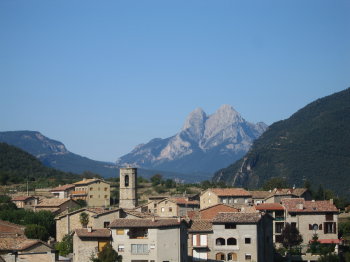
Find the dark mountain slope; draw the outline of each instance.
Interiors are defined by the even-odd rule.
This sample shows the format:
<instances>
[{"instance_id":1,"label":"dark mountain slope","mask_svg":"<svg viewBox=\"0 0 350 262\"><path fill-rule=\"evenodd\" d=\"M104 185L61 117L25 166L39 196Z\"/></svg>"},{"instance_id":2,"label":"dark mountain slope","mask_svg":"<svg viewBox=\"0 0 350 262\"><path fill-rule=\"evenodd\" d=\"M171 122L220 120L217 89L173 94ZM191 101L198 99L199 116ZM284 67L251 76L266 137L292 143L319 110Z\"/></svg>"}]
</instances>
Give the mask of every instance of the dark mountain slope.
<instances>
[{"instance_id":1,"label":"dark mountain slope","mask_svg":"<svg viewBox=\"0 0 350 262\"><path fill-rule=\"evenodd\" d=\"M300 187L305 179L309 180L316 189L321 184L330 189L349 198L350 194L350 88L341 92L316 100L294 114L288 119L274 123L259 139L255 140L251 149L243 158L226 168L215 173L213 181L224 181L231 185L248 187L252 188L261 186L266 180L272 177L284 177L292 184Z\"/></svg>"}]
</instances>

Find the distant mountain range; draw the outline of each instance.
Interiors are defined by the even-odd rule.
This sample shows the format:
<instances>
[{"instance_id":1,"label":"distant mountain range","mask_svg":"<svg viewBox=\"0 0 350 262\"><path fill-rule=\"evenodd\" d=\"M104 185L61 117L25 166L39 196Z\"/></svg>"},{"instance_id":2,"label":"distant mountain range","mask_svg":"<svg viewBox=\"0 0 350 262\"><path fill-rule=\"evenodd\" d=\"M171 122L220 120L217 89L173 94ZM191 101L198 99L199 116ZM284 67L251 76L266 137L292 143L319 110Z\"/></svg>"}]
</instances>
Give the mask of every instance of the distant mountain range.
<instances>
[{"instance_id":1,"label":"distant mountain range","mask_svg":"<svg viewBox=\"0 0 350 262\"><path fill-rule=\"evenodd\" d=\"M78 174L88 171L98 174L105 177L119 177L119 168L114 163L108 162L96 161L73 153L67 150L64 144L46 137L39 132L35 131L8 131L6 132L0 132L0 142L6 143L21 149L38 158L45 166L54 168L63 171ZM154 170L139 169L138 174L143 177L148 178L155 174L161 174L166 178L184 180L188 182L192 182L203 179L200 177L188 177L184 174L173 172L169 172Z\"/></svg>"},{"instance_id":2,"label":"distant mountain range","mask_svg":"<svg viewBox=\"0 0 350 262\"><path fill-rule=\"evenodd\" d=\"M261 186L267 180L273 177L283 177L288 180L291 185L302 186L307 179L316 190L320 185L350 199L350 88L345 90L312 102L285 120L272 124L264 134L256 140L247 154L237 162L232 161L233 164L215 173L213 181L223 181L230 185L242 187L254 188Z\"/></svg>"},{"instance_id":3,"label":"distant mountain range","mask_svg":"<svg viewBox=\"0 0 350 262\"><path fill-rule=\"evenodd\" d=\"M213 172L241 158L249 149L253 141L261 135L266 129L267 125L261 122L256 124L248 122L236 111L230 105L222 105L213 115L208 115L200 108L195 109L187 118L180 132L173 136L166 139L156 138L147 143L136 146L134 150L118 159L117 165L130 165L148 169L155 169L169 171L173 171L203 177L207 177L211 176Z\"/></svg>"}]
</instances>

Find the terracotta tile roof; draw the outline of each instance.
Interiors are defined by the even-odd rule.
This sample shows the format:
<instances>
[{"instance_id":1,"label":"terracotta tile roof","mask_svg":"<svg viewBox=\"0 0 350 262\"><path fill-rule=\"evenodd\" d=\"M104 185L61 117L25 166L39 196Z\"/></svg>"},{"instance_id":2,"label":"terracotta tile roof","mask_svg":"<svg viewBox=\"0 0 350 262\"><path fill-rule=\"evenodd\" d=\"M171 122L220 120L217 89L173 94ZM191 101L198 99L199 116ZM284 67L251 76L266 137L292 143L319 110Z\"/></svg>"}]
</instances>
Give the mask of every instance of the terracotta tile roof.
<instances>
[{"instance_id":1,"label":"terracotta tile roof","mask_svg":"<svg viewBox=\"0 0 350 262\"><path fill-rule=\"evenodd\" d=\"M219 196L251 196L251 193L250 193L242 188L210 188L212 189L207 189Z\"/></svg>"},{"instance_id":2,"label":"terracotta tile roof","mask_svg":"<svg viewBox=\"0 0 350 262\"><path fill-rule=\"evenodd\" d=\"M296 213L294 212L303 213L310 213L329 212L338 212L338 210L334 204L333 204L329 201L306 201L302 198L284 198L286 199L282 199L282 204L286 209L289 212Z\"/></svg>"},{"instance_id":3,"label":"terracotta tile roof","mask_svg":"<svg viewBox=\"0 0 350 262\"><path fill-rule=\"evenodd\" d=\"M83 238L87 237L90 238L110 238L111 236L111 231L108 229L92 229L92 231L90 232L87 231L89 230L85 228L83 229L76 229L75 231L78 237Z\"/></svg>"},{"instance_id":4,"label":"terracotta tile roof","mask_svg":"<svg viewBox=\"0 0 350 262\"><path fill-rule=\"evenodd\" d=\"M158 218L154 220L150 219L117 219L113 221L110 225L110 228L138 228L140 227L145 228L157 228L166 227L179 226L181 222L178 221L178 219L160 219Z\"/></svg>"},{"instance_id":5,"label":"terracotta tile roof","mask_svg":"<svg viewBox=\"0 0 350 262\"><path fill-rule=\"evenodd\" d=\"M18 234L20 235L24 235L25 226L14 224L7 221L0 220L0 235L14 235Z\"/></svg>"},{"instance_id":6,"label":"terracotta tile roof","mask_svg":"<svg viewBox=\"0 0 350 262\"><path fill-rule=\"evenodd\" d=\"M267 191L249 191L250 195L251 194L253 199L264 199L270 195L271 195L271 192Z\"/></svg>"},{"instance_id":7,"label":"terracotta tile roof","mask_svg":"<svg viewBox=\"0 0 350 262\"><path fill-rule=\"evenodd\" d=\"M254 207L256 206L241 206L239 212L244 213L253 213L258 212L256 208Z\"/></svg>"},{"instance_id":8,"label":"terracotta tile roof","mask_svg":"<svg viewBox=\"0 0 350 262\"><path fill-rule=\"evenodd\" d=\"M51 208L58 207L67 202L68 201L73 201L69 198L65 198L61 199L57 198L46 198L48 199L44 199L35 207L47 207Z\"/></svg>"},{"instance_id":9,"label":"terracotta tile roof","mask_svg":"<svg viewBox=\"0 0 350 262\"><path fill-rule=\"evenodd\" d=\"M257 205L254 207L258 210L284 210L284 208L281 204L277 203L264 203Z\"/></svg>"},{"instance_id":10,"label":"terracotta tile roof","mask_svg":"<svg viewBox=\"0 0 350 262\"><path fill-rule=\"evenodd\" d=\"M261 219L261 215L258 213L242 213L234 212L236 213L230 212L226 213L218 213L218 214L213 220L213 224L218 223L259 223L257 222Z\"/></svg>"},{"instance_id":11,"label":"terracotta tile roof","mask_svg":"<svg viewBox=\"0 0 350 262\"><path fill-rule=\"evenodd\" d=\"M190 210L186 212L188 213L187 214L188 218L192 220L196 219L200 219L199 212L198 210Z\"/></svg>"},{"instance_id":12,"label":"terracotta tile roof","mask_svg":"<svg viewBox=\"0 0 350 262\"><path fill-rule=\"evenodd\" d=\"M192 221L191 221L189 230L187 231L192 232L205 232L212 231L212 224L211 220L194 220Z\"/></svg>"},{"instance_id":13,"label":"terracotta tile roof","mask_svg":"<svg viewBox=\"0 0 350 262\"><path fill-rule=\"evenodd\" d=\"M56 191L66 191L66 190L74 188L76 186L73 184L65 184L67 185L59 186L50 190L51 192Z\"/></svg>"},{"instance_id":14,"label":"terracotta tile roof","mask_svg":"<svg viewBox=\"0 0 350 262\"><path fill-rule=\"evenodd\" d=\"M12 201L25 201L29 199L35 199L35 197L31 196L19 196L12 198Z\"/></svg>"},{"instance_id":15,"label":"terracotta tile roof","mask_svg":"<svg viewBox=\"0 0 350 262\"><path fill-rule=\"evenodd\" d=\"M24 236L14 237L6 237L0 236L0 250L5 251L23 251L34 245L39 244L40 244L44 245L50 249L53 249L50 247L45 243L39 240L35 239L28 239Z\"/></svg>"},{"instance_id":16,"label":"terracotta tile roof","mask_svg":"<svg viewBox=\"0 0 350 262\"><path fill-rule=\"evenodd\" d=\"M277 195L289 195L300 196L308 190L305 188L275 188L270 192L270 196Z\"/></svg>"},{"instance_id":17,"label":"terracotta tile roof","mask_svg":"<svg viewBox=\"0 0 350 262\"><path fill-rule=\"evenodd\" d=\"M214 205L200 210L198 218L201 219L212 219L220 212L238 212L239 210L231 206L219 203L219 204Z\"/></svg>"}]
</instances>

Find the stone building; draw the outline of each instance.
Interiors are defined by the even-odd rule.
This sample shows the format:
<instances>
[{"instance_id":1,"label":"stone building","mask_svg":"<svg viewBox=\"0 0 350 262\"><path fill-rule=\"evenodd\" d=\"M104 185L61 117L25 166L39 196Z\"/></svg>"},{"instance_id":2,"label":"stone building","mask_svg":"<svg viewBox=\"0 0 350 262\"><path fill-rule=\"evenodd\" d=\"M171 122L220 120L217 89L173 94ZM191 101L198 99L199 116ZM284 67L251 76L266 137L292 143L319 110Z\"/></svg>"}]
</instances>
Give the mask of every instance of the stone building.
<instances>
[{"instance_id":1,"label":"stone building","mask_svg":"<svg viewBox=\"0 0 350 262\"><path fill-rule=\"evenodd\" d=\"M93 208L81 208L83 209L76 210L72 212L60 215L55 218L56 222L56 241L62 241L63 237L67 234L72 233L74 230L83 228L80 222L80 214L84 212L89 215L89 220L88 227L99 228L99 229L103 228L107 228L112 221L120 217L120 209L115 209Z\"/></svg>"},{"instance_id":2,"label":"stone building","mask_svg":"<svg viewBox=\"0 0 350 262\"><path fill-rule=\"evenodd\" d=\"M237 206L246 205L250 204L252 201L252 194L247 191L241 188L210 188L201 193L200 198L200 207L201 209L221 203L231 205Z\"/></svg>"},{"instance_id":3,"label":"stone building","mask_svg":"<svg viewBox=\"0 0 350 262\"><path fill-rule=\"evenodd\" d=\"M282 188L280 189L276 188L270 191L270 193L264 200L265 203L281 203L282 199L289 198L303 198L306 200L312 200L312 196L310 191L308 189L304 188Z\"/></svg>"},{"instance_id":4,"label":"stone building","mask_svg":"<svg viewBox=\"0 0 350 262\"><path fill-rule=\"evenodd\" d=\"M136 207L137 205L137 169L135 168L120 168L120 190L119 194L120 194L119 206L120 208L124 208L131 209Z\"/></svg>"},{"instance_id":5,"label":"stone building","mask_svg":"<svg viewBox=\"0 0 350 262\"><path fill-rule=\"evenodd\" d=\"M73 184L65 184L67 185L59 186L57 187L50 190L50 191L54 196L56 198L61 198L59 199L68 198L72 195L71 194L75 189L75 185Z\"/></svg>"},{"instance_id":6,"label":"stone building","mask_svg":"<svg viewBox=\"0 0 350 262\"><path fill-rule=\"evenodd\" d=\"M92 261L89 259L93 256L96 257L98 252L102 251L103 247L108 243L111 243L112 239L111 238L111 230L107 229L93 229L89 227L85 229L75 229L73 237L73 262L79 262Z\"/></svg>"},{"instance_id":7,"label":"stone building","mask_svg":"<svg viewBox=\"0 0 350 262\"><path fill-rule=\"evenodd\" d=\"M44 210L49 211L57 215L61 213L70 209L74 209L80 207L78 203L72 199L68 198L61 199L55 198L47 198L49 199L44 199L39 202L40 203L33 207L35 211L39 211Z\"/></svg>"},{"instance_id":8,"label":"stone building","mask_svg":"<svg viewBox=\"0 0 350 262\"><path fill-rule=\"evenodd\" d=\"M86 201L89 207L108 207L110 204L110 184L102 179L92 178L94 179L84 179L81 181L74 183L75 187L74 192L71 192L71 197L74 199L81 199Z\"/></svg>"},{"instance_id":9,"label":"stone building","mask_svg":"<svg viewBox=\"0 0 350 262\"><path fill-rule=\"evenodd\" d=\"M38 204L38 198L33 196L19 196L12 198L11 202L12 201L18 208L22 208L31 209L34 208L32 207Z\"/></svg>"},{"instance_id":10,"label":"stone building","mask_svg":"<svg viewBox=\"0 0 350 262\"><path fill-rule=\"evenodd\" d=\"M312 240L313 235L317 234L320 242L339 243L338 234L338 214L339 212L332 200L328 201L307 201L302 198L292 198L288 199L283 199L281 204L285 207L286 213L286 220L292 227L296 227L299 231L303 238L303 244L306 245Z\"/></svg>"},{"instance_id":11,"label":"stone building","mask_svg":"<svg viewBox=\"0 0 350 262\"><path fill-rule=\"evenodd\" d=\"M123 261L128 262L136 262L140 261L145 262L167 261L172 262L187 262L187 226L185 221L178 219L163 218L144 219L129 219L126 218L113 221L110 226L112 233L112 246L119 254L123 256Z\"/></svg>"},{"instance_id":12,"label":"stone building","mask_svg":"<svg viewBox=\"0 0 350 262\"><path fill-rule=\"evenodd\" d=\"M148 209L150 212L155 214L161 217L175 217L179 216L182 217L186 216L188 211L200 210L199 209L199 201L194 200L190 200L187 198L182 197L180 198L173 198L169 197L171 198L166 198L157 202L150 202L148 205Z\"/></svg>"}]
</instances>

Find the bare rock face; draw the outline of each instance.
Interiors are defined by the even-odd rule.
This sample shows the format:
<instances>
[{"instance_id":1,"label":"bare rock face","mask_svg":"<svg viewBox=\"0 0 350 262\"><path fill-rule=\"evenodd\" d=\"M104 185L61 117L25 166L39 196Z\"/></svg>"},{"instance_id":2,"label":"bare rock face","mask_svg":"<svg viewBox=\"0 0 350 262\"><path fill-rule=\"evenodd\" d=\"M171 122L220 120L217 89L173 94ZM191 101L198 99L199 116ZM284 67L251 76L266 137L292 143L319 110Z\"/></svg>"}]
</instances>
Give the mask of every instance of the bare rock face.
<instances>
[{"instance_id":1,"label":"bare rock face","mask_svg":"<svg viewBox=\"0 0 350 262\"><path fill-rule=\"evenodd\" d=\"M267 129L267 125L261 122L257 124L248 122L236 111L229 105L223 105L213 114L208 116L200 107L189 114L180 132L173 136L165 139L154 139L147 143L139 145L130 153L121 157L117 162L118 165L131 165L149 169L154 169L185 173L210 173L229 164L243 156L249 149L253 141L257 138Z\"/></svg>"}]
</instances>

